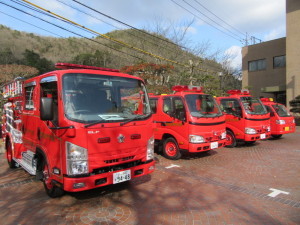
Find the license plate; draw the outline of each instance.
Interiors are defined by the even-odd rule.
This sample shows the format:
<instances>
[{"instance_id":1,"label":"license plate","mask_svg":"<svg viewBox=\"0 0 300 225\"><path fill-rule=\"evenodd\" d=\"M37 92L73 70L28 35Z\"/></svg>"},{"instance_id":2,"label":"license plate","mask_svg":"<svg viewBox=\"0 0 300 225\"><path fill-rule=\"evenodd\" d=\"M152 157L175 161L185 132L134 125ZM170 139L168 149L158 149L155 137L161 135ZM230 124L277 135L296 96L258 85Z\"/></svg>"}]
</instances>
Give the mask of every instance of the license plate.
<instances>
[{"instance_id":1,"label":"license plate","mask_svg":"<svg viewBox=\"0 0 300 225\"><path fill-rule=\"evenodd\" d=\"M213 149L218 148L218 142L214 142L210 143L210 148Z\"/></svg>"},{"instance_id":2,"label":"license plate","mask_svg":"<svg viewBox=\"0 0 300 225\"><path fill-rule=\"evenodd\" d=\"M285 131L289 131L290 128L289 127L285 127L284 129Z\"/></svg>"},{"instance_id":3,"label":"license plate","mask_svg":"<svg viewBox=\"0 0 300 225\"><path fill-rule=\"evenodd\" d=\"M130 180L131 178L131 171L129 170L124 170L126 171L117 172L113 174L113 184L119 183Z\"/></svg>"},{"instance_id":4,"label":"license plate","mask_svg":"<svg viewBox=\"0 0 300 225\"><path fill-rule=\"evenodd\" d=\"M260 134L260 137L261 139L265 139L266 138L266 134Z\"/></svg>"}]
</instances>

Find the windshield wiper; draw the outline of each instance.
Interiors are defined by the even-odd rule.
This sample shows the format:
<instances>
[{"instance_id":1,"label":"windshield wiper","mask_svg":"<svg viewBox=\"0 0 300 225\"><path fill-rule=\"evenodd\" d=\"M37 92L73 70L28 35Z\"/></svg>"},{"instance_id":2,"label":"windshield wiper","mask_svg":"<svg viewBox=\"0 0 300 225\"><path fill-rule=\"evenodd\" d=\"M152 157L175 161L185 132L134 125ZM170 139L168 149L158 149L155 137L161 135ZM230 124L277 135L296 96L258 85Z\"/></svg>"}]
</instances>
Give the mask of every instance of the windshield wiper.
<instances>
[{"instance_id":1,"label":"windshield wiper","mask_svg":"<svg viewBox=\"0 0 300 225\"><path fill-rule=\"evenodd\" d=\"M144 118L148 116L149 115L151 114L147 114L145 115L138 115L130 119L128 119L128 120L121 123L120 122L120 126L122 126L135 120Z\"/></svg>"},{"instance_id":2,"label":"windshield wiper","mask_svg":"<svg viewBox=\"0 0 300 225\"><path fill-rule=\"evenodd\" d=\"M89 124L88 124L83 127L87 128L94 125L104 122L106 120L101 119L103 120L99 120Z\"/></svg>"}]
</instances>

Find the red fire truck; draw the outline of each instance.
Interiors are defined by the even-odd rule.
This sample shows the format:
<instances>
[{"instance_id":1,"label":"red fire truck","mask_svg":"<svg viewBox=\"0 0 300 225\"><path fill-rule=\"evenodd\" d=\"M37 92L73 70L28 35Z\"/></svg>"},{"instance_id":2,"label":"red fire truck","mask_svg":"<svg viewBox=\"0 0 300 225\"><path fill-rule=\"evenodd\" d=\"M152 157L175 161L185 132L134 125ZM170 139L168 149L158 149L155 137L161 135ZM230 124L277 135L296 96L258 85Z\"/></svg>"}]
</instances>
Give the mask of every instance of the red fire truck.
<instances>
[{"instance_id":1,"label":"red fire truck","mask_svg":"<svg viewBox=\"0 0 300 225\"><path fill-rule=\"evenodd\" d=\"M204 94L202 88L191 86L183 86L179 85L172 88L175 93L173 94L154 96L156 95L150 95L150 100L153 116L153 121L156 125L154 132L154 136L160 150L166 158L174 160L178 159L182 156L182 151L195 152L201 152L219 148L224 146L226 141L225 122L225 117L222 113L218 105L212 96L207 94Z\"/></svg>"},{"instance_id":2,"label":"red fire truck","mask_svg":"<svg viewBox=\"0 0 300 225\"><path fill-rule=\"evenodd\" d=\"M57 68L63 69L51 72L23 81L17 80L3 86L3 96L7 100L4 107L3 126L3 139L5 143L8 163L11 168L21 166L32 175L43 181L46 192L51 197L61 196L65 191L76 192L127 181L153 172L154 168L154 147L153 126L150 105L144 82L140 78L118 72L117 70L72 64L58 63Z\"/></svg>"},{"instance_id":3,"label":"red fire truck","mask_svg":"<svg viewBox=\"0 0 300 225\"><path fill-rule=\"evenodd\" d=\"M262 103L258 98L251 96L248 90L230 90L226 92L230 95L226 97L218 97L217 100L220 104L222 110L226 116L226 121L227 147L235 147L237 144L237 142L244 142L249 144L253 144L258 140L264 139L268 139L270 136L270 115Z\"/></svg>"},{"instance_id":4,"label":"red fire truck","mask_svg":"<svg viewBox=\"0 0 300 225\"><path fill-rule=\"evenodd\" d=\"M289 113L283 104L275 103L272 98L261 98L261 100L266 107L269 112L270 112L271 132L271 136L276 139L281 137L284 134L291 133L295 132L295 121L294 117L290 114Z\"/></svg>"}]
</instances>

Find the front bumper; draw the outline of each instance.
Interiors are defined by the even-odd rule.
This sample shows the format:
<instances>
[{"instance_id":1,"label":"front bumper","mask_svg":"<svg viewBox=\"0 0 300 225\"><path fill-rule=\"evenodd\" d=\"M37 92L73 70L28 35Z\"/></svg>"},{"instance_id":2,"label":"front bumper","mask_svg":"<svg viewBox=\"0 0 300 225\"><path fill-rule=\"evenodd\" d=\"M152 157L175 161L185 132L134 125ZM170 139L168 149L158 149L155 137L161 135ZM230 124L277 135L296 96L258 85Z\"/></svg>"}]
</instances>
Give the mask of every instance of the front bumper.
<instances>
[{"instance_id":1,"label":"front bumper","mask_svg":"<svg viewBox=\"0 0 300 225\"><path fill-rule=\"evenodd\" d=\"M113 174L117 172L125 171L126 170L130 170L131 178L131 179L145 175L153 172L155 167L155 164L154 159L153 161L140 165L126 169L119 170L117 171L109 172L93 175L92 175L85 177L72 178L70 177L64 177L63 184L63 189L66 191L73 192L77 192L91 189L99 187L108 185L113 184ZM84 187L76 188L73 187L80 183L84 183Z\"/></svg>"},{"instance_id":2,"label":"front bumper","mask_svg":"<svg viewBox=\"0 0 300 225\"><path fill-rule=\"evenodd\" d=\"M270 132L266 133L256 134L250 135L252 134L245 134L244 142L245 141L253 141L264 140L270 138L271 134L270 136Z\"/></svg>"},{"instance_id":3,"label":"front bumper","mask_svg":"<svg viewBox=\"0 0 300 225\"><path fill-rule=\"evenodd\" d=\"M294 133L295 131L295 125L289 125L291 126L285 125L278 125L276 128L271 130L271 134L274 135L279 135L283 134Z\"/></svg>"},{"instance_id":4,"label":"front bumper","mask_svg":"<svg viewBox=\"0 0 300 225\"><path fill-rule=\"evenodd\" d=\"M226 139L224 139L222 140L214 141L210 142L197 144L189 143L189 147L188 152L202 152L223 147L225 147Z\"/></svg>"}]
</instances>

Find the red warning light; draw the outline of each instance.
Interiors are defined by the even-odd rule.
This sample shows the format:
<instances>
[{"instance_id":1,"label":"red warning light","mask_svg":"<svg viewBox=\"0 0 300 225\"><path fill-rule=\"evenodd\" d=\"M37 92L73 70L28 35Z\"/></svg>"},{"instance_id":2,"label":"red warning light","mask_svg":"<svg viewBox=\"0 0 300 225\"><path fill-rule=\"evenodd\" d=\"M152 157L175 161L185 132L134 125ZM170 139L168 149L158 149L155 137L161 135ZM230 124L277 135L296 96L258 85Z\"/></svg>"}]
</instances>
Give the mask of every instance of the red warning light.
<instances>
[{"instance_id":1,"label":"red warning light","mask_svg":"<svg viewBox=\"0 0 300 225\"><path fill-rule=\"evenodd\" d=\"M240 90L234 89L236 90L228 90L227 93L231 95L236 95L241 94L241 90Z\"/></svg>"},{"instance_id":2,"label":"red warning light","mask_svg":"<svg viewBox=\"0 0 300 225\"><path fill-rule=\"evenodd\" d=\"M245 89L240 90L236 89L234 90L228 90L227 93L231 95L250 95L250 94L249 90Z\"/></svg>"},{"instance_id":3,"label":"red warning light","mask_svg":"<svg viewBox=\"0 0 300 225\"><path fill-rule=\"evenodd\" d=\"M246 89L242 89L241 92L242 95L250 95L250 91Z\"/></svg>"},{"instance_id":4,"label":"red warning light","mask_svg":"<svg viewBox=\"0 0 300 225\"><path fill-rule=\"evenodd\" d=\"M190 91L203 93L203 88L198 86L194 86L180 85L175 85L177 86L173 86L172 89L173 91L177 92Z\"/></svg>"},{"instance_id":5,"label":"red warning light","mask_svg":"<svg viewBox=\"0 0 300 225\"><path fill-rule=\"evenodd\" d=\"M260 100L263 102L273 102L274 101L273 98L261 98Z\"/></svg>"},{"instance_id":6,"label":"red warning light","mask_svg":"<svg viewBox=\"0 0 300 225\"><path fill-rule=\"evenodd\" d=\"M106 71L115 72L119 72L119 70L115 69L106 68L91 66L75 64L67 63L56 63L55 66L56 68L63 69L88 69L97 70Z\"/></svg>"}]
</instances>

